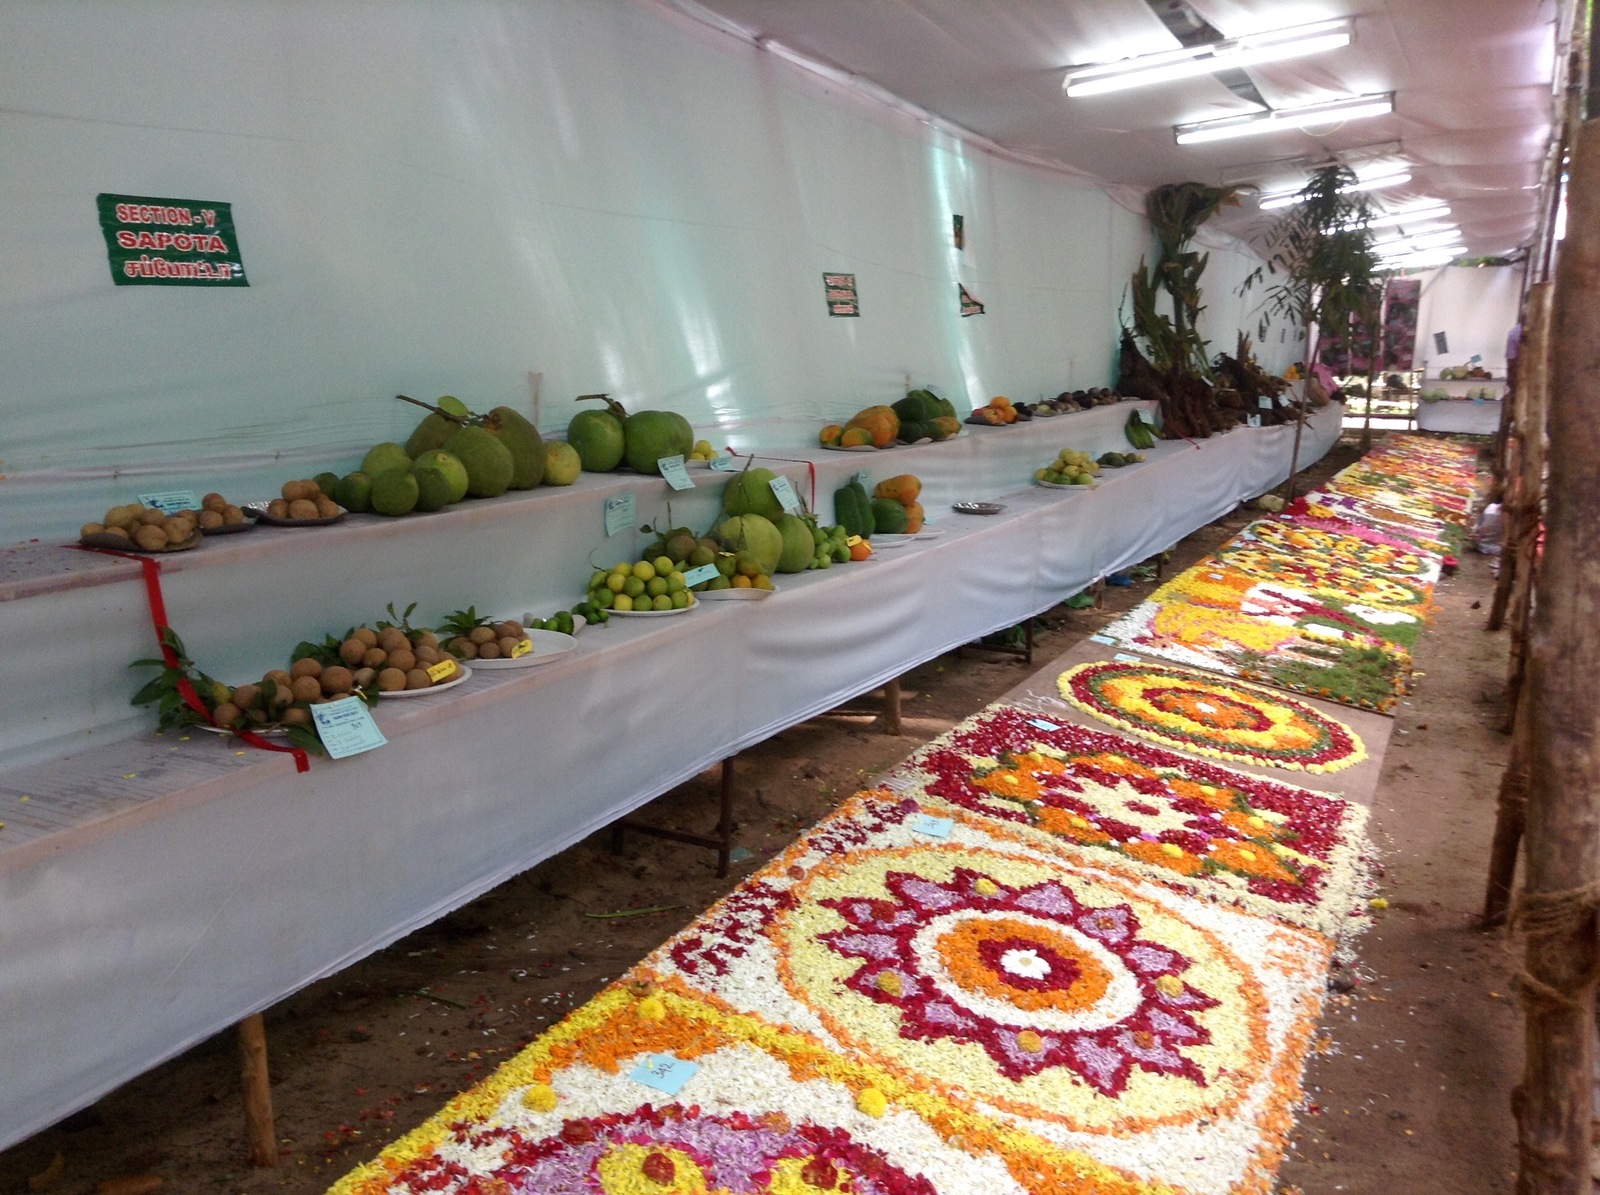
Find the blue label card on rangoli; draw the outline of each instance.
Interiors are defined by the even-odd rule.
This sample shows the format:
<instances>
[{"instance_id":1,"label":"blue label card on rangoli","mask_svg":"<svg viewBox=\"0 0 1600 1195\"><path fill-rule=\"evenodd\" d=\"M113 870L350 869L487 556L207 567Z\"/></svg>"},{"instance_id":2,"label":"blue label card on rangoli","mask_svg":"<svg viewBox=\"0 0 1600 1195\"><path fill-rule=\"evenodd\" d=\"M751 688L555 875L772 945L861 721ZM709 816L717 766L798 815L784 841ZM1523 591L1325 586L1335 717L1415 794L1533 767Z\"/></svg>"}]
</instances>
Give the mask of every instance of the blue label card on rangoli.
<instances>
[{"instance_id":1,"label":"blue label card on rangoli","mask_svg":"<svg viewBox=\"0 0 1600 1195\"><path fill-rule=\"evenodd\" d=\"M707 564L687 570L684 574L685 585L691 587L700 583L713 580L720 574L716 564Z\"/></svg>"},{"instance_id":2,"label":"blue label card on rangoli","mask_svg":"<svg viewBox=\"0 0 1600 1195\"><path fill-rule=\"evenodd\" d=\"M628 1076L635 1081L674 1097L700 1068L698 1063L678 1058L670 1054L651 1054Z\"/></svg>"},{"instance_id":3,"label":"blue label card on rangoli","mask_svg":"<svg viewBox=\"0 0 1600 1195\"><path fill-rule=\"evenodd\" d=\"M605 533L609 537L635 526L636 516L636 502L634 492L621 492L610 496L605 500L604 513Z\"/></svg>"},{"instance_id":4,"label":"blue label card on rangoli","mask_svg":"<svg viewBox=\"0 0 1600 1195\"><path fill-rule=\"evenodd\" d=\"M920 813L909 818L906 824L914 832L936 838L947 838L953 828L953 819L936 817L924 813Z\"/></svg>"},{"instance_id":5,"label":"blue label card on rangoli","mask_svg":"<svg viewBox=\"0 0 1600 1195\"><path fill-rule=\"evenodd\" d=\"M1145 662L1141 657L1133 654L1120 652L1114 654L1113 660L1117 662L1136 664L1141 664Z\"/></svg>"},{"instance_id":6,"label":"blue label card on rangoli","mask_svg":"<svg viewBox=\"0 0 1600 1195\"><path fill-rule=\"evenodd\" d=\"M367 706L359 697L351 696L340 700L310 707L315 728L329 756L334 759L340 759L385 745L387 740L378 728Z\"/></svg>"},{"instance_id":7,"label":"blue label card on rangoli","mask_svg":"<svg viewBox=\"0 0 1600 1195\"><path fill-rule=\"evenodd\" d=\"M1106 645L1114 645L1117 641L1112 637L1100 634L1094 634L1089 637L1090 641Z\"/></svg>"},{"instance_id":8,"label":"blue label card on rangoli","mask_svg":"<svg viewBox=\"0 0 1600 1195\"><path fill-rule=\"evenodd\" d=\"M661 475L674 490L687 490L695 487L688 474L682 453L657 459L657 465Z\"/></svg>"},{"instance_id":9,"label":"blue label card on rangoli","mask_svg":"<svg viewBox=\"0 0 1600 1195\"><path fill-rule=\"evenodd\" d=\"M731 472L736 471L740 468L735 458L730 456L713 457L709 463L710 470L720 472Z\"/></svg>"},{"instance_id":10,"label":"blue label card on rangoli","mask_svg":"<svg viewBox=\"0 0 1600 1195\"><path fill-rule=\"evenodd\" d=\"M789 479L783 475L773 479L770 483L770 488L784 510L792 514L799 514L803 509L800 499Z\"/></svg>"},{"instance_id":11,"label":"blue label card on rangoli","mask_svg":"<svg viewBox=\"0 0 1600 1195\"><path fill-rule=\"evenodd\" d=\"M160 510L169 515L185 510L199 511L201 502L191 490L174 490L140 494L136 497L142 505Z\"/></svg>"},{"instance_id":12,"label":"blue label card on rangoli","mask_svg":"<svg viewBox=\"0 0 1600 1195\"><path fill-rule=\"evenodd\" d=\"M1035 718L1028 720L1028 724L1045 731L1056 731L1061 729L1060 725L1044 719Z\"/></svg>"}]
</instances>

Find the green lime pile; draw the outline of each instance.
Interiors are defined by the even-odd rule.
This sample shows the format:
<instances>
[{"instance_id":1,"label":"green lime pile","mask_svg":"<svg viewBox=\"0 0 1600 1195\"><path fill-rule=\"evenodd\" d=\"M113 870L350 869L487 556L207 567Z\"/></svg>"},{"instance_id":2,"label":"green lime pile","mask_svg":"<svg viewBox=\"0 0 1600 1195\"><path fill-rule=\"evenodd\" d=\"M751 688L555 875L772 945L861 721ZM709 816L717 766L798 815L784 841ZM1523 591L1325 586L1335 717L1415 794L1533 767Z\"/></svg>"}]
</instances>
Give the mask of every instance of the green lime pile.
<instances>
[{"instance_id":1,"label":"green lime pile","mask_svg":"<svg viewBox=\"0 0 1600 1195\"><path fill-rule=\"evenodd\" d=\"M689 590L683 573L670 557L663 555L651 560L620 562L609 571L597 570L591 576L587 591L587 600L601 610L621 612L667 611L686 608L694 604L695 598Z\"/></svg>"},{"instance_id":2,"label":"green lime pile","mask_svg":"<svg viewBox=\"0 0 1600 1195\"><path fill-rule=\"evenodd\" d=\"M808 567L812 569L827 569L835 563L844 563L850 561L850 550L848 544L848 533L843 525L835 525L827 528L815 525L812 529L812 536L815 546L815 553Z\"/></svg>"}]
</instances>

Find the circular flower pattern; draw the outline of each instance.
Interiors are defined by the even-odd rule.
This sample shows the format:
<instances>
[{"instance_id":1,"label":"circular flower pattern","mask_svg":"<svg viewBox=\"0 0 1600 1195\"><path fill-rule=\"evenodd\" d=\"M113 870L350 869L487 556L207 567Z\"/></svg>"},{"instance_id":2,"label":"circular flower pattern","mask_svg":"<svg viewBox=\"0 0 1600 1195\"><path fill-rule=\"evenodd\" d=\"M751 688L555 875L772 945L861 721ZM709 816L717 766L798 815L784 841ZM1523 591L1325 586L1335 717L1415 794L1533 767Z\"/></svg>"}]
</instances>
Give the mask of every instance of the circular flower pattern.
<instances>
[{"instance_id":1,"label":"circular flower pattern","mask_svg":"<svg viewBox=\"0 0 1600 1195\"><path fill-rule=\"evenodd\" d=\"M558 1133L532 1140L505 1125L465 1132L460 1144L479 1156L499 1147L500 1164L463 1187L450 1162L435 1152L417 1160L395 1177L395 1188L528 1195L789 1195L846 1190L859 1195L936 1195L927 1179L894 1166L881 1152L856 1142L844 1129L792 1123L784 1115L706 1114L696 1107L644 1105L627 1113L565 1120Z\"/></svg>"},{"instance_id":2,"label":"circular flower pattern","mask_svg":"<svg viewBox=\"0 0 1600 1195\"><path fill-rule=\"evenodd\" d=\"M1218 558L1230 567L1254 577L1290 583L1316 592L1336 595L1344 599L1406 609L1425 607L1429 596L1421 584L1399 577L1379 575L1368 566L1301 552L1274 550L1255 545L1248 540L1220 549Z\"/></svg>"},{"instance_id":3,"label":"circular flower pattern","mask_svg":"<svg viewBox=\"0 0 1600 1195\"><path fill-rule=\"evenodd\" d=\"M1066 874L1044 862L947 844L863 853L814 871L797 891L797 905L774 926L785 960L781 973L792 994L814 1010L838 1041L882 1064L950 1084L1011 1111L1068 1122L1090 1132L1220 1114L1235 1103L1257 1069L1264 1024L1254 983L1220 941L1107 874Z\"/></svg>"},{"instance_id":4,"label":"circular flower pattern","mask_svg":"<svg viewBox=\"0 0 1600 1195\"><path fill-rule=\"evenodd\" d=\"M1350 767L1367 757L1362 742L1349 727L1307 705L1257 687L1171 666L1113 661L1077 665L1058 677L1059 692L1075 707L1103 721L1151 740L1231 761L1316 772L1331 772ZM1241 707L1256 716L1244 725Z\"/></svg>"}]
</instances>

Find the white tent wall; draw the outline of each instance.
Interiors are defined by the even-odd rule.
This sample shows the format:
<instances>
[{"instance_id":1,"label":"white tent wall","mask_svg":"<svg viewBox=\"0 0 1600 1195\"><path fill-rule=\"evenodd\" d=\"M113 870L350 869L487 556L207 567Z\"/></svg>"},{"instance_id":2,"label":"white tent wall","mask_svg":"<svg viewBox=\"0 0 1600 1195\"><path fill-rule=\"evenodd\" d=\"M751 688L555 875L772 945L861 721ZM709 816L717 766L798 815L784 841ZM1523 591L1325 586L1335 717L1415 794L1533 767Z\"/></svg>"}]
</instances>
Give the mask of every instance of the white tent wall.
<instances>
[{"instance_id":1,"label":"white tent wall","mask_svg":"<svg viewBox=\"0 0 1600 1195\"><path fill-rule=\"evenodd\" d=\"M390 396L457 394L474 407L531 407L530 374L542 374L541 430L560 432L579 393L607 390L625 402L674 407L705 432L781 415L828 419L899 395L908 377L978 403L999 392L1023 399L1111 381L1126 279L1152 245L1144 221L1100 192L1004 159L644 0L376 4L195 0L140 4L14 0L0 7L0 386L6 417L0 428L0 538L65 537L109 505L154 488L220 489L237 499L268 496L284 478L353 467L370 443L404 436L418 413ZM113 286L94 204L100 192L231 202L249 288ZM1230 352L1236 327L1252 325L1233 286L1207 278L1207 331ZM829 318L822 300L823 271L856 273L863 318ZM1243 276L1244 258L1213 249L1212 275ZM989 307L986 316L959 317L957 281ZM966 251L952 248L951 214L965 216Z\"/></svg>"},{"instance_id":2,"label":"white tent wall","mask_svg":"<svg viewBox=\"0 0 1600 1195\"><path fill-rule=\"evenodd\" d=\"M1424 274L1418 313L1417 367L1436 379L1441 368L1466 364L1474 354L1481 358L1480 364L1498 378L1505 377L1507 335L1517 321L1522 289L1522 266L1444 267ZM1445 332L1449 351L1441 353L1436 350L1434 337L1437 332Z\"/></svg>"}]
</instances>

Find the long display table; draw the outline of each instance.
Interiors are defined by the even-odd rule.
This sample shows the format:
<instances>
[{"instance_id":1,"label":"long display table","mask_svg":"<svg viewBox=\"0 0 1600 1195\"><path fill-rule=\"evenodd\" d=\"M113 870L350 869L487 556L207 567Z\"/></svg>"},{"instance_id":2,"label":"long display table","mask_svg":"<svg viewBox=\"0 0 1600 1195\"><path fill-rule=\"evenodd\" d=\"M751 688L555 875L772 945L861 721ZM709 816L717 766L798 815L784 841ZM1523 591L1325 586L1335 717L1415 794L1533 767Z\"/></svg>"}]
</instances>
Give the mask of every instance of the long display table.
<instances>
[{"instance_id":1,"label":"long display table","mask_svg":"<svg viewBox=\"0 0 1600 1195\"><path fill-rule=\"evenodd\" d=\"M978 489L961 472L962 457L1001 456L1007 441L981 439L881 457L803 452L825 496L857 469L918 472L938 536L880 552L868 563L781 578L781 590L765 601L708 603L679 618L620 620L583 632L577 650L535 669L478 674L447 695L381 703L375 714L389 745L297 776L286 757L245 750L206 734L142 735L0 770L0 1052L8 1079L0 1088L0 1148L31 1134L166 1058L426 924L738 751L957 646L1046 610L1099 578L1144 559L1286 477L1292 428L1242 429L1197 444L1161 443L1141 466L1106 474L1094 490ZM1098 452L1090 428L1118 428L1126 413L1112 407L1103 421L1041 424L1014 438L1013 465L1068 445ZM267 543L184 566L226 593L257 582L281 551ZM86 587L18 581L6 611L133 587L124 576ZM459 592L463 575L495 602L520 589L499 575L429 573L415 587ZM1300 459L1316 461L1339 436L1338 406L1313 414ZM470 508L428 533L437 538L476 524L490 543L508 539L505 527ZM948 501L971 496L1005 503L995 518L954 516ZM365 542L404 548L404 521L394 521ZM176 569L168 602L185 610L197 601ZM354 605L349 584L327 586L330 606ZM385 580L404 571L381 557L370 564ZM122 598L122 617L137 627L146 614ZM307 538L305 552L334 551Z\"/></svg>"}]
</instances>

